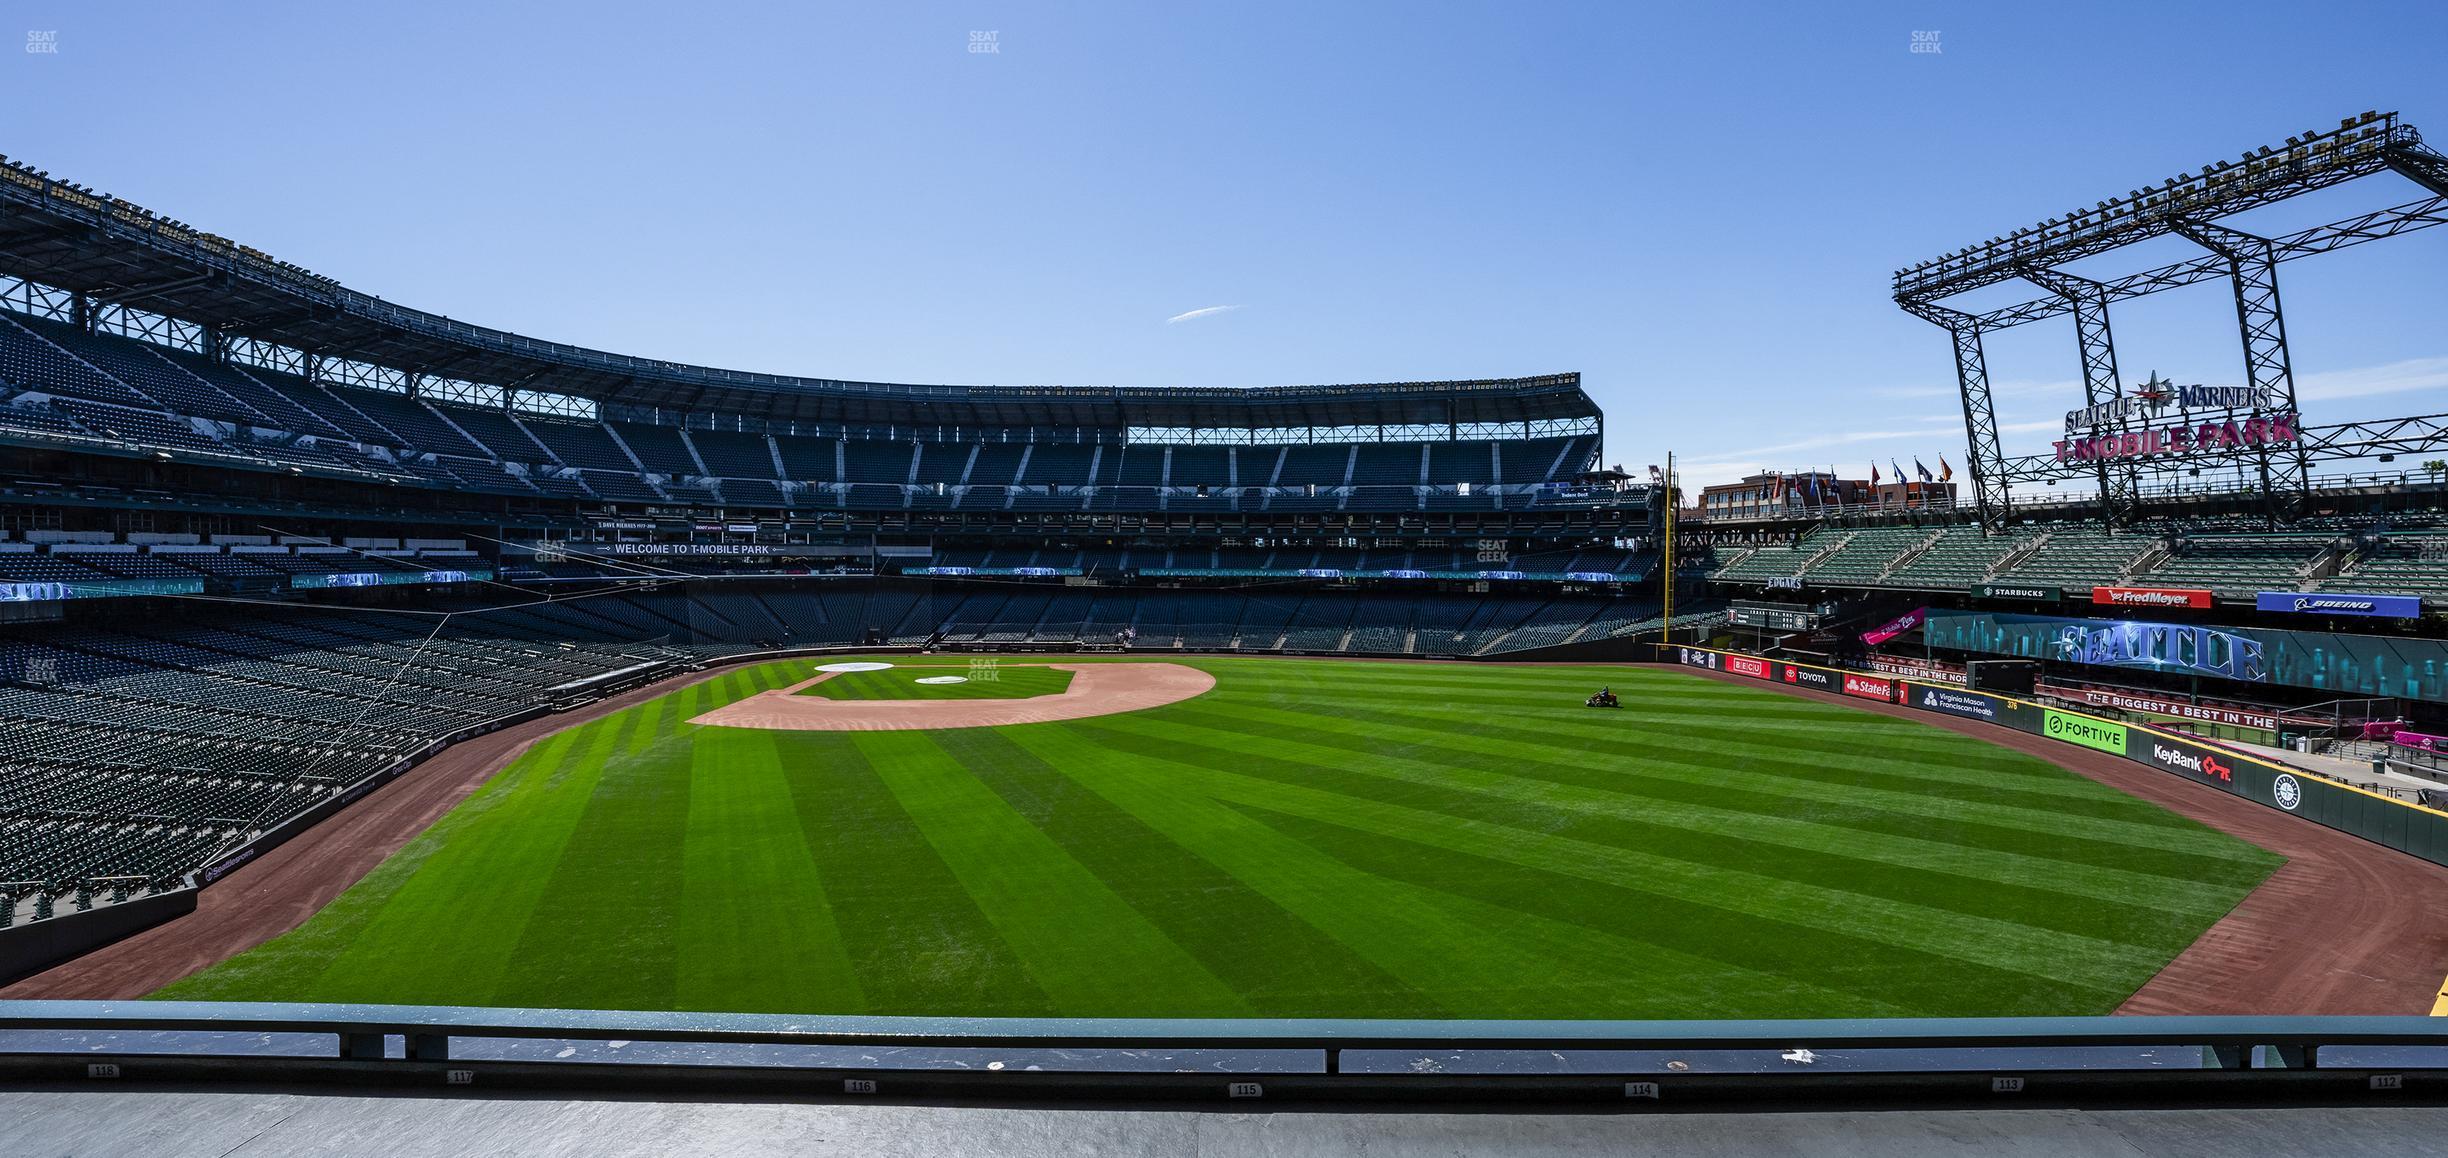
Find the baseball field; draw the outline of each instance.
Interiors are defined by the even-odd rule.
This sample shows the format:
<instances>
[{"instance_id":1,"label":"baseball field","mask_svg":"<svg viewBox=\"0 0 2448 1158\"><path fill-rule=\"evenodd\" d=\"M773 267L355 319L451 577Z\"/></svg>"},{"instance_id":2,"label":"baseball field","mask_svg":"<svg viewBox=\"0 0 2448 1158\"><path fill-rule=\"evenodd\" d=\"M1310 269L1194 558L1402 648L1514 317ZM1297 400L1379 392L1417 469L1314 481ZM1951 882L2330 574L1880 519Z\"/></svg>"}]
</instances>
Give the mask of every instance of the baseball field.
<instances>
[{"instance_id":1,"label":"baseball field","mask_svg":"<svg viewBox=\"0 0 2448 1158\"><path fill-rule=\"evenodd\" d=\"M749 698L807 711L855 711L862 701L934 697L929 711L1013 703L1137 674L1084 672L1075 684L1013 658L989 679L959 660L891 657L820 695L815 660L743 667L545 738L303 926L164 989L162 997L860 1014L1639 1018L2107 1014L2279 865L2279 857L2033 758L1928 725L1667 670L1187 657L1164 665L1214 686L1141 710L996 727L799 731L690 722ZM1585 709L1600 683L1624 698L1622 710ZM940 676L981 674L969 684L916 684Z\"/></svg>"}]
</instances>

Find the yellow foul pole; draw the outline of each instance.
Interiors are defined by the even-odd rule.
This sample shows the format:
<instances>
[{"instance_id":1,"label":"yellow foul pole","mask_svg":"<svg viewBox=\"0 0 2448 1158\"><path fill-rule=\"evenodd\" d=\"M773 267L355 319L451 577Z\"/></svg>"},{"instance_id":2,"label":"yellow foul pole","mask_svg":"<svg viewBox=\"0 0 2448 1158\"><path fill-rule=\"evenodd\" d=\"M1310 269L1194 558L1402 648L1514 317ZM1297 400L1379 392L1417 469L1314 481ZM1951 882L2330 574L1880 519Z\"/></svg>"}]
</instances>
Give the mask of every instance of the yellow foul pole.
<instances>
[{"instance_id":1,"label":"yellow foul pole","mask_svg":"<svg viewBox=\"0 0 2448 1158\"><path fill-rule=\"evenodd\" d=\"M1665 478L1664 513L1662 543L1662 586L1663 592L1662 615L1662 640L1670 645L1672 641L1675 576L1674 565L1674 542L1677 508L1674 456L1671 450L1668 454Z\"/></svg>"}]
</instances>

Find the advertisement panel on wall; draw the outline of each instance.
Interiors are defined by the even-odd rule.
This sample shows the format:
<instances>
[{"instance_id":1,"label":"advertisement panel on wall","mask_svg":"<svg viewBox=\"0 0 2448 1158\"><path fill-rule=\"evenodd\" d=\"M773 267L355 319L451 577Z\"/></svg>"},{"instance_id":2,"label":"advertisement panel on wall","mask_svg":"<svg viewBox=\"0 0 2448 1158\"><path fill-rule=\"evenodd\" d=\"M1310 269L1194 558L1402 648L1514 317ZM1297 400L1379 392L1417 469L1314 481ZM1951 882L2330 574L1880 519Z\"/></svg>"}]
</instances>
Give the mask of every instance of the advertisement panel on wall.
<instances>
[{"instance_id":1,"label":"advertisement panel on wall","mask_svg":"<svg viewBox=\"0 0 2448 1158\"><path fill-rule=\"evenodd\" d=\"M2417 597L2342 593L2260 592L2256 594L2256 609L2263 612L2291 614L2336 615L2387 618L2421 618L2421 599Z\"/></svg>"},{"instance_id":2,"label":"advertisement panel on wall","mask_svg":"<svg viewBox=\"0 0 2448 1158\"><path fill-rule=\"evenodd\" d=\"M2071 688L2042 684L2044 693L2064 699L2077 699L2094 706L2141 712L2239 727L2276 731L2281 722L2278 715L2210 705L2199 705L2157 697L2097 688Z\"/></svg>"},{"instance_id":3,"label":"advertisement panel on wall","mask_svg":"<svg viewBox=\"0 0 2448 1158\"><path fill-rule=\"evenodd\" d=\"M1932 610L1923 630L1932 647L2107 667L2120 667L2318 689L2337 696L2373 696L2448 701L2448 644L2440 640L2252 627L2225 628L2000 612Z\"/></svg>"},{"instance_id":4,"label":"advertisement panel on wall","mask_svg":"<svg viewBox=\"0 0 2448 1158\"><path fill-rule=\"evenodd\" d=\"M2056 603L2062 601L2063 593L2059 587L2032 585L1982 584L1969 588L1969 593L1975 598L1984 600L2041 603Z\"/></svg>"},{"instance_id":5,"label":"advertisement panel on wall","mask_svg":"<svg viewBox=\"0 0 2448 1158\"><path fill-rule=\"evenodd\" d=\"M1999 697L1947 687L1914 684L1908 686L1907 703L1917 708L1994 723L2002 723L2010 704Z\"/></svg>"},{"instance_id":6,"label":"advertisement panel on wall","mask_svg":"<svg viewBox=\"0 0 2448 1158\"><path fill-rule=\"evenodd\" d=\"M2044 709L2042 734L2050 738L2119 755L2127 755L2130 730L2124 726L2054 709Z\"/></svg>"},{"instance_id":7,"label":"advertisement panel on wall","mask_svg":"<svg viewBox=\"0 0 2448 1158\"><path fill-rule=\"evenodd\" d=\"M1862 643L1872 646L1877 646L1906 633L1922 624L1927 612L1927 608L1918 608L1861 635Z\"/></svg>"},{"instance_id":8,"label":"advertisement panel on wall","mask_svg":"<svg viewBox=\"0 0 2448 1158\"><path fill-rule=\"evenodd\" d=\"M2093 587L2090 602L2101 605L2158 609L2182 608L2207 609L2214 605L2214 593L2208 590L2191 589L2123 587Z\"/></svg>"},{"instance_id":9,"label":"advertisement panel on wall","mask_svg":"<svg viewBox=\"0 0 2448 1158\"><path fill-rule=\"evenodd\" d=\"M2223 787L2232 786L2237 759L2233 754L2208 747L2155 734L2141 734L2133 738L2128 755L2137 761L2205 783Z\"/></svg>"},{"instance_id":10,"label":"advertisement panel on wall","mask_svg":"<svg viewBox=\"0 0 2448 1158\"><path fill-rule=\"evenodd\" d=\"M1790 685L1828 692L1840 691L1840 681L1837 673L1823 669L1782 663L1780 667L1782 680Z\"/></svg>"},{"instance_id":11,"label":"advertisement panel on wall","mask_svg":"<svg viewBox=\"0 0 2448 1158\"><path fill-rule=\"evenodd\" d=\"M1953 684L1959 686L1966 683L1966 675L1959 666L1932 661L1873 654L1865 661L1871 670L1884 674L1903 677L1918 682Z\"/></svg>"},{"instance_id":12,"label":"advertisement panel on wall","mask_svg":"<svg viewBox=\"0 0 2448 1158\"><path fill-rule=\"evenodd\" d=\"M1677 649L1679 661L1686 665L1712 670L1717 670L1720 666L1718 653L1701 649L1685 647Z\"/></svg>"},{"instance_id":13,"label":"advertisement panel on wall","mask_svg":"<svg viewBox=\"0 0 2448 1158\"><path fill-rule=\"evenodd\" d=\"M1887 679L1848 673L1842 677L1842 690L1844 694L1869 699L1893 702L1893 683Z\"/></svg>"},{"instance_id":14,"label":"advertisement panel on wall","mask_svg":"<svg viewBox=\"0 0 2448 1158\"><path fill-rule=\"evenodd\" d=\"M1771 679L1769 662L1750 656L1727 654L1723 661L1723 669L1731 673L1761 679Z\"/></svg>"}]
</instances>

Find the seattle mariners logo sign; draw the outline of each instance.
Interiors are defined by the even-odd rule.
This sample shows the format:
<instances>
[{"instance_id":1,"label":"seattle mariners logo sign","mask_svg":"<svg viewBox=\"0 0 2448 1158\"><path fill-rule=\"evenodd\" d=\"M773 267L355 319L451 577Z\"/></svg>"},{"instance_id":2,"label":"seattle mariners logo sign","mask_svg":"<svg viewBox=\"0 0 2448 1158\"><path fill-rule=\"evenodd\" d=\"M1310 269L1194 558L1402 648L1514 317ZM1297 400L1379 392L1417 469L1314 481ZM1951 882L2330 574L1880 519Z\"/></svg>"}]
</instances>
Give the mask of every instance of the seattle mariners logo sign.
<instances>
[{"instance_id":1,"label":"seattle mariners logo sign","mask_svg":"<svg viewBox=\"0 0 2448 1158\"><path fill-rule=\"evenodd\" d=\"M2301 788L2296 778L2288 774L2278 774L2271 785L2273 798L2278 807L2288 811L2296 811L2302 800Z\"/></svg>"}]
</instances>

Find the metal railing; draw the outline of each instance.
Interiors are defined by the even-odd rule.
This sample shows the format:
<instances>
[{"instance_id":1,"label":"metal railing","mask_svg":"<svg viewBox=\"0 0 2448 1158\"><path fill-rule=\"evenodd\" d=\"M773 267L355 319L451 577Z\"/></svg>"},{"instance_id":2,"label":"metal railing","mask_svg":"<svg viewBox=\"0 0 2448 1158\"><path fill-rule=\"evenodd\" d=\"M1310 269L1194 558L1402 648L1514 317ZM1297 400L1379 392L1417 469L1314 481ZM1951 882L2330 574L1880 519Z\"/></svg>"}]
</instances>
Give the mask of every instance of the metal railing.
<instances>
[{"instance_id":1,"label":"metal railing","mask_svg":"<svg viewBox=\"0 0 2448 1158\"><path fill-rule=\"evenodd\" d=\"M2053 1100L2161 1098L2207 1087L2241 1100L2435 1098L2448 1093L2448 1020L2419 1017L2123 1017L1688 1021L968 1018L581 1011L412 1006L165 1002L0 1001L0 1077L20 1080L297 1081L515 1087L782 1089L808 1095L1315 1099L1488 1097L1612 1103L1901 1092L1920 1097L2035 1093Z\"/></svg>"}]
</instances>

